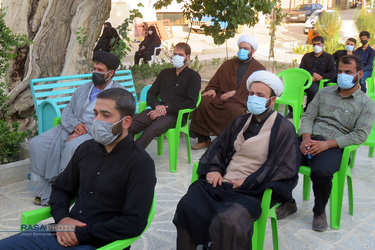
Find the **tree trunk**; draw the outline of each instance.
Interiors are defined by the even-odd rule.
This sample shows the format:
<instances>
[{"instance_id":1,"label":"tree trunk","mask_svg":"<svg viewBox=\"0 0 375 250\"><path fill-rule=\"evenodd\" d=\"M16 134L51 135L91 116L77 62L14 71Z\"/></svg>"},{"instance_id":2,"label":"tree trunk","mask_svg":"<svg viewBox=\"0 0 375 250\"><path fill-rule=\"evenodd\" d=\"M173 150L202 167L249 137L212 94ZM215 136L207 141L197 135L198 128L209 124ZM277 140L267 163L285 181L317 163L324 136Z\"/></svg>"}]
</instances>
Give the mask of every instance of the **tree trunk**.
<instances>
[{"instance_id":1,"label":"tree trunk","mask_svg":"<svg viewBox=\"0 0 375 250\"><path fill-rule=\"evenodd\" d=\"M108 0L95 1L89 0L3 0L2 5L6 10L5 20L7 25L14 33L23 34L27 34L29 38L33 43L17 51L17 56L13 61L9 72L10 86L9 100L10 114L13 119L25 119L23 124L28 123L33 120L32 115L35 111L29 84L30 79L36 78L87 73L91 64L92 50L101 31L102 25L109 16L112 1ZM79 28L84 28L87 33L87 40L83 45L78 42L76 33Z\"/></svg>"}]
</instances>

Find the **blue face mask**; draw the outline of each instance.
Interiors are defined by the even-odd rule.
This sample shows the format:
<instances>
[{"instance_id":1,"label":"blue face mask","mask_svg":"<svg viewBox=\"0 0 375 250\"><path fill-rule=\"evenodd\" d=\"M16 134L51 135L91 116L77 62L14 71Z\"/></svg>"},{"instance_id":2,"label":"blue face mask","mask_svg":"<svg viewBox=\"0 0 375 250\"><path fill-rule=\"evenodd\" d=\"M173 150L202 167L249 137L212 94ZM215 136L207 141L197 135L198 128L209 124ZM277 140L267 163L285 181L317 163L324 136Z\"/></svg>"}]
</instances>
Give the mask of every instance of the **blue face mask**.
<instances>
[{"instance_id":1,"label":"blue face mask","mask_svg":"<svg viewBox=\"0 0 375 250\"><path fill-rule=\"evenodd\" d=\"M353 51L354 50L354 46L350 45L346 45L346 51Z\"/></svg>"},{"instance_id":2,"label":"blue face mask","mask_svg":"<svg viewBox=\"0 0 375 250\"><path fill-rule=\"evenodd\" d=\"M238 51L238 59L242 61L245 61L249 59L250 58L249 55L249 51L242 48Z\"/></svg>"},{"instance_id":3,"label":"blue face mask","mask_svg":"<svg viewBox=\"0 0 375 250\"><path fill-rule=\"evenodd\" d=\"M357 81L354 80L354 78L358 73L353 76L353 75L346 74L344 73L338 74L338 78L337 82L339 87L342 89L350 89L354 87L356 85Z\"/></svg>"},{"instance_id":4,"label":"blue face mask","mask_svg":"<svg viewBox=\"0 0 375 250\"><path fill-rule=\"evenodd\" d=\"M251 95L253 96L248 96L247 107L250 113L257 115L264 113L268 108L266 106L268 99L256 96L257 95Z\"/></svg>"}]
</instances>

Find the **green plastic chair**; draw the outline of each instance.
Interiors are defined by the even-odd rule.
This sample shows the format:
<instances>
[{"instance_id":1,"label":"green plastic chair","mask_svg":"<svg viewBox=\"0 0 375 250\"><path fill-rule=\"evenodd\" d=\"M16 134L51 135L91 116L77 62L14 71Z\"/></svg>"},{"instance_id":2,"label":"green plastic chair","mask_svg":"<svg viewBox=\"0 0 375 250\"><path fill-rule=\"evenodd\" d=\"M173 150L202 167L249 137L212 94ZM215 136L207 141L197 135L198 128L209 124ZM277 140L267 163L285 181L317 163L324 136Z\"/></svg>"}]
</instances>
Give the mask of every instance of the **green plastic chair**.
<instances>
[{"instance_id":1,"label":"green plastic chair","mask_svg":"<svg viewBox=\"0 0 375 250\"><path fill-rule=\"evenodd\" d=\"M265 236L268 216L271 220L272 231L273 243L273 249L279 249L278 239L278 235L277 220L275 208L279 206L279 204L277 204L272 207L270 207L272 195L272 189L266 189L263 194L261 205L262 211L261 215L254 223L253 229L252 244L252 250L260 250L264 249ZM197 171L199 162L193 163L192 179L192 183L198 180L198 176Z\"/></svg>"},{"instance_id":2,"label":"green plastic chair","mask_svg":"<svg viewBox=\"0 0 375 250\"><path fill-rule=\"evenodd\" d=\"M303 69L297 68L291 68L283 71L278 74L279 77L282 78L284 85L284 89L282 95L276 99L275 106L275 110L279 112L279 105L281 104L285 105L285 115L287 115L288 110L287 106L290 105L293 109L293 123L297 131L299 129L299 125L303 110L302 106L303 104L304 90L310 87L312 83L312 77L309 72Z\"/></svg>"},{"instance_id":3,"label":"green plastic chair","mask_svg":"<svg viewBox=\"0 0 375 250\"><path fill-rule=\"evenodd\" d=\"M369 150L368 157L373 158L374 153L375 141L375 121L374 124L370 133L367 139L362 145L367 146L369 146ZM368 93L368 95L375 103L375 94L373 91L372 93Z\"/></svg>"},{"instance_id":4,"label":"green plastic chair","mask_svg":"<svg viewBox=\"0 0 375 250\"><path fill-rule=\"evenodd\" d=\"M123 249L130 246L132 244L145 232L153 220L156 208L156 196L154 193L154 196L149 215L148 216L148 221L146 226L143 232L139 236L123 240L117 240L98 249L101 250L118 250ZM22 229L22 225L34 225L41 221L51 217L50 211L51 211L50 207L46 207L38 209L24 212L21 216L21 227Z\"/></svg>"},{"instance_id":5,"label":"green plastic chair","mask_svg":"<svg viewBox=\"0 0 375 250\"><path fill-rule=\"evenodd\" d=\"M329 82L331 83L325 83L330 80L329 79L324 79L320 81L319 84L319 90L326 86L337 86L337 83Z\"/></svg>"},{"instance_id":6,"label":"green plastic chair","mask_svg":"<svg viewBox=\"0 0 375 250\"><path fill-rule=\"evenodd\" d=\"M168 131L157 138L157 155L163 155L164 136L168 138L169 156L169 160L170 172L175 173L177 168L177 162L179 145L180 133L184 133L186 137L187 149L188 163L191 163L191 155L190 142L188 122L190 117L191 112L195 110L195 109L183 109L179 111L176 123L176 127L168 130ZM147 102L141 100L139 107L139 113L145 110L147 106ZM196 105L196 109L199 106L201 99L201 95L199 92L198 100ZM147 89L148 90L151 85L147 85ZM143 95L146 96L146 93ZM186 117L183 116L186 114Z\"/></svg>"},{"instance_id":7,"label":"green plastic chair","mask_svg":"<svg viewBox=\"0 0 375 250\"><path fill-rule=\"evenodd\" d=\"M361 145L351 145L344 148L342 159L339 171L334 174L332 182L332 189L330 197L330 225L332 229L340 229L342 208L344 191L345 181L345 177L347 177L349 208L349 213L353 216L353 190L352 181L351 170L354 166L355 159L356 155L356 151ZM304 174L303 187L303 200L309 200L310 195L311 181L310 176L311 172L311 168L308 166L300 166L299 173Z\"/></svg>"},{"instance_id":8,"label":"green plastic chair","mask_svg":"<svg viewBox=\"0 0 375 250\"><path fill-rule=\"evenodd\" d=\"M368 78L366 80L368 84L368 93L374 93L375 77L375 59L374 61L372 75Z\"/></svg>"}]
</instances>

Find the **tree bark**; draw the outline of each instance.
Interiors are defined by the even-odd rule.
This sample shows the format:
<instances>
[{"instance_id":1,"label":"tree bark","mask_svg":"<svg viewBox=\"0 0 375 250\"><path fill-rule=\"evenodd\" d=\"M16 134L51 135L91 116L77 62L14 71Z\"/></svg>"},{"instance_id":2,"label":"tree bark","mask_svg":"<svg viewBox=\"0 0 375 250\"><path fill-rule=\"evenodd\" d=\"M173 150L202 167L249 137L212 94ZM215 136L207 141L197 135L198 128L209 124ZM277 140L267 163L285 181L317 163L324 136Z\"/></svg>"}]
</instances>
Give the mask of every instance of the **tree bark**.
<instances>
[{"instance_id":1,"label":"tree bark","mask_svg":"<svg viewBox=\"0 0 375 250\"><path fill-rule=\"evenodd\" d=\"M112 1L108 0L95 1L89 0L2 0L3 7L7 7L5 19L7 25L14 33L27 34L29 38L33 43L22 49L17 52L17 56L13 62L9 73L10 83L9 104L10 110L9 114L14 118L19 119L25 118L27 124L35 111L29 84L30 79L55 76L87 73L91 64L92 50L98 37L99 37L103 24L109 16ZM83 45L78 42L76 33L79 28L84 28L87 32L87 40Z\"/></svg>"}]
</instances>

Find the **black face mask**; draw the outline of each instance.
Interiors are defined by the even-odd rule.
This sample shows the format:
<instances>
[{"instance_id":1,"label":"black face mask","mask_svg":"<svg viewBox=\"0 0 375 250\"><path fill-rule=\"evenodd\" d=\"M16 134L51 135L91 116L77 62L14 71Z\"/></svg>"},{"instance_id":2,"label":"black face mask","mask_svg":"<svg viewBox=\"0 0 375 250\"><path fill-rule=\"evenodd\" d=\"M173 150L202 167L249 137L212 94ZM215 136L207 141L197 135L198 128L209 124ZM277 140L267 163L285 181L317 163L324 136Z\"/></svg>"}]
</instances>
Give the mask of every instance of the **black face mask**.
<instances>
[{"instance_id":1,"label":"black face mask","mask_svg":"<svg viewBox=\"0 0 375 250\"><path fill-rule=\"evenodd\" d=\"M92 75L92 80L95 86L99 86L103 85L108 81L109 77L106 79L104 79L106 73L107 74L109 72L109 70L107 73L93 72Z\"/></svg>"},{"instance_id":2,"label":"black face mask","mask_svg":"<svg viewBox=\"0 0 375 250\"><path fill-rule=\"evenodd\" d=\"M364 45L365 45L369 42L366 40L361 40L361 44Z\"/></svg>"}]
</instances>

